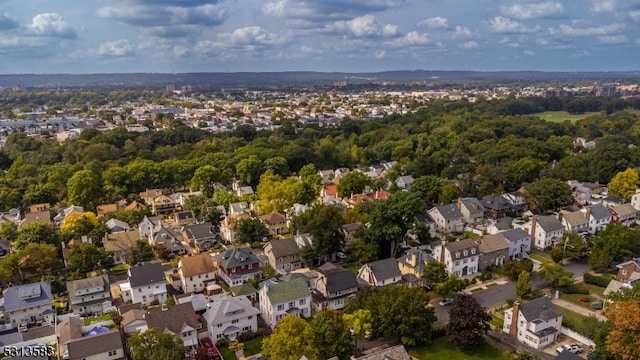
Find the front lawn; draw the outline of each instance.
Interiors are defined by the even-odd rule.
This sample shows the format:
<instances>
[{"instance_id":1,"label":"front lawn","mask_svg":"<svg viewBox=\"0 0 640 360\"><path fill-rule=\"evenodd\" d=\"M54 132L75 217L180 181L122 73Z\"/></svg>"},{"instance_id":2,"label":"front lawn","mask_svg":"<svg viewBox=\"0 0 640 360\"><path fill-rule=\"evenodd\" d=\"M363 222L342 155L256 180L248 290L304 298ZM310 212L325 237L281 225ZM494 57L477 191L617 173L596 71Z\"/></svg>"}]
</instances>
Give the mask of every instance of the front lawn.
<instances>
[{"instance_id":1,"label":"front lawn","mask_svg":"<svg viewBox=\"0 0 640 360\"><path fill-rule=\"evenodd\" d=\"M560 294L560 299L564 300L589 310L593 310L590 306L591 302L592 302L598 299L594 297L589 295L579 294ZM585 297L589 300L587 302L583 302L579 300L583 297Z\"/></svg>"},{"instance_id":2,"label":"front lawn","mask_svg":"<svg viewBox=\"0 0 640 360\"><path fill-rule=\"evenodd\" d=\"M554 262L550 259L541 255L537 254L529 254L529 256L530 258L539 262L543 264L550 264Z\"/></svg>"},{"instance_id":3,"label":"front lawn","mask_svg":"<svg viewBox=\"0 0 640 360\"><path fill-rule=\"evenodd\" d=\"M448 338L445 336L434 340L432 344L416 347L409 350L410 355L415 358L420 360L427 359L465 360L512 360L513 358L510 354L501 350L495 348L487 344L477 347L472 350L465 352L453 345L449 343Z\"/></svg>"},{"instance_id":4,"label":"front lawn","mask_svg":"<svg viewBox=\"0 0 640 360\"><path fill-rule=\"evenodd\" d=\"M262 341L264 338L263 336L259 336L252 339L243 342L244 346L244 353L245 357L251 356L257 354L261 352ZM237 360L234 349L233 351L228 347L224 347L218 348L221 354L225 360Z\"/></svg>"},{"instance_id":5,"label":"front lawn","mask_svg":"<svg viewBox=\"0 0 640 360\"><path fill-rule=\"evenodd\" d=\"M489 321L489 323L495 327L496 331L502 331L502 329L504 325L504 319L500 317L499 317L495 314L492 313L490 314L491 318Z\"/></svg>"}]
</instances>

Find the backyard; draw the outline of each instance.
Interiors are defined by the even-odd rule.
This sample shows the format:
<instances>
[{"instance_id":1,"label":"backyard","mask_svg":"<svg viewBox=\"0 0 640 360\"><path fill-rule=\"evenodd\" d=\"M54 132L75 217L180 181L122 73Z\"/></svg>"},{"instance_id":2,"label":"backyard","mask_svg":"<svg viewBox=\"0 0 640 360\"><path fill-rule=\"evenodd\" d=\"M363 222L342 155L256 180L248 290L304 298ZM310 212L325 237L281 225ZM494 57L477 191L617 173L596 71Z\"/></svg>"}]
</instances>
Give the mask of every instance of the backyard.
<instances>
[{"instance_id":1,"label":"backyard","mask_svg":"<svg viewBox=\"0 0 640 360\"><path fill-rule=\"evenodd\" d=\"M432 344L422 346L413 348L409 352L411 356L419 360L426 359L468 360L482 360L486 359L497 360L510 360L514 358L508 353L495 348L488 344L477 347L470 351L465 352L450 343L447 337L445 336L434 340Z\"/></svg>"},{"instance_id":2,"label":"backyard","mask_svg":"<svg viewBox=\"0 0 640 360\"><path fill-rule=\"evenodd\" d=\"M251 356L260 353L262 344L263 336L259 336L252 339L243 342L244 346L244 356ZM220 347L219 350L221 354L225 360L237 360L235 353L236 352L228 347Z\"/></svg>"}]
</instances>

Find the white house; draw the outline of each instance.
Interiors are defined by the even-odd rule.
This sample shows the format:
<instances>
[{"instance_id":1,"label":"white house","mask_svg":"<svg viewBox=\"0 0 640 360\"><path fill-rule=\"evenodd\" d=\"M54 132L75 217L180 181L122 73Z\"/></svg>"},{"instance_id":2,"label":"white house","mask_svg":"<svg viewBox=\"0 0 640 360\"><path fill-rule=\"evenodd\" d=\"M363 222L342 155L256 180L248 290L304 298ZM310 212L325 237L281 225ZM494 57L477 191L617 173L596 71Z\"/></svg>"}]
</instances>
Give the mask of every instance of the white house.
<instances>
[{"instance_id":1,"label":"white house","mask_svg":"<svg viewBox=\"0 0 640 360\"><path fill-rule=\"evenodd\" d=\"M400 283L402 280L402 275L397 260L393 258L388 258L365 264L359 269L357 277L371 286L380 287Z\"/></svg>"},{"instance_id":2,"label":"white house","mask_svg":"<svg viewBox=\"0 0 640 360\"><path fill-rule=\"evenodd\" d=\"M246 297L236 297L226 296L218 299L209 305L209 309L202 315L208 325L208 332L210 337L214 342L226 336L229 340L235 340L237 336L248 331L256 331L258 327L257 321L260 311L252 306Z\"/></svg>"},{"instance_id":3,"label":"white house","mask_svg":"<svg viewBox=\"0 0 640 360\"><path fill-rule=\"evenodd\" d=\"M479 254L478 244L472 239L464 239L452 242L443 242L439 245L434 247L432 256L440 262L445 264L447 271L450 275L454 274L458 276L465 276L473 274L479 271Z\"/></svg>"},{"instance_id":4,"label":"white house","mask_svg":"<svg viewBox=\"0 0 640 360\"><path fill-rule=\"evenodd\" d=\"M185 293L194 292L200 292L205 291L206 283L214 280L216 270L214 266L212 258L210 254L206 252L195 255L183 256L178 263L178 272L180 276L182 289Z\"/></svg>"},{"instance_id":5,"label":"white house","mask_svg":"<svg viewBox=\"0 0 640 360\"><path fill-rule=\"evenodd\" d=\"M163 268L160 263L149 263L131 267L128 271L128 275L129 281L120 285L123 301L127 302L140 303L144 306L147 306L156 303L162 304L166 302L167 298L167 293L166 282Z\"/></svg>"},{"instance_id":6,"label":"white house","mask_svg":"<svg viewBox=\"0 0 640 360\"><path fill-rule=\"evenodd\" d=\"M520 228L530 234L532 238L532 246L543 251L546 248L554 246L560 242L564 233L565 229L561 222L555 216L534 216L529 222L521 224L514 223L515 228Z\"/></svg>"},{"instance_id":7,"label":"white house","mask_svg":"<svg viewBox=\"0 0 640 360\"><path fill-rule=\"evenodd\" d=\"M69 296L69 306L73 313L84 315L88 313L95 314L102 314L111 311L113 307L108 276L106 274L67 282L67 288Z\"/></svg>"},{"instance_id":8,"label":"white house","mask_svg":"<svg viewBox=\"0 0 640 360\"><path fill-rule=\"evenodd\" d=\"M528 254L531 250L531 236L521 229L510 229L499 233L509 242L509 257L512 258L521 257L525 254Z\"/></svg>"},{"instance_id":9,"label":"white house","mask_svg":"<svg viewBox=\"0 0 640 360\"><path fill-rule=\"evenodd\" d=\"M437 230L446 233L459 233L463 231L464 226L463 215L456 204L449 204L445 205L437 206L429 210L428 213L435 223Z\"/></svg>"},{"instance_id":10,"label":"white house","mask_svg":"<svg viewBox=\"0 0 640 360\"><path fill-rule=\"evenodd\" d=\"M612 222L613 216L609 210L605 206L601 204L597 204L581 209L581 210L589 221L589 233L594 235L597 231L604 230L608 224Z\"/></svg>"},{"instance_id":11,"label":"white house","mask_svg":"<svg viewBox=\"0 0 640 360\"><path fill-rule=\"evenodd\" d=\"M5 323L11 323L14 328L24 324L32 324L38 322L52 323L56 312L52 308L52 302L53 300L50 283L46 282L39 282L22 285L12 286L3 291L3 297L0 301L0 310L4 316Z\"/></svg>"},{"instance_id":12,"label":"white house","mask_svg":"<svg viewBox=\"0 0 640 360\"><path fill-rule=\"evenodd\" d=\"M563 314L556 309L551 301L546 295L530 302L523 304L515 302L512 309L505 310L504 319L503 331L519 341L535 349L540 349L553 343L560 332L562 325Z\"/></svg>"},{"instance_id":13,"label":"white house","mask_svg":"<svg viewBox=\"0 0 640 360\"><path fill-rule=\"evenodd\" d=\"M297 277L288 281L271 283L264 284L259 291L259 301L260 311L269 326L273 327L288 314L306 318L311 316L311 293L306 278L301 277Z\"/></svg>"}]
</instances>

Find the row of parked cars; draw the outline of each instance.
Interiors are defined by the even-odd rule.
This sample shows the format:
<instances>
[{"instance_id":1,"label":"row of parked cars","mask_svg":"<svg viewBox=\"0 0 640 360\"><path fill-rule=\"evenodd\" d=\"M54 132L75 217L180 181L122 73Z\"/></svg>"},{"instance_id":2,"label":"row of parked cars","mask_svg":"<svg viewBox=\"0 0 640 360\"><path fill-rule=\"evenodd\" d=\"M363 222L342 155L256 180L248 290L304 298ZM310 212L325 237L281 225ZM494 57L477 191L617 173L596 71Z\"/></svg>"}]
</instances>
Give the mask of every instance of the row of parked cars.
<instances>
[{"instance_id":1,"label":"row of parked cars","mask_svg":"<svg viewBox=\"0 0 640 360\"><path fill-rule=\"evenodd\" d=\"M566 351L576 354L580 354L583 350L582 347L576 344L564 344L556 349L556 352L559 353Z\"/></svg>"}]
</instances>

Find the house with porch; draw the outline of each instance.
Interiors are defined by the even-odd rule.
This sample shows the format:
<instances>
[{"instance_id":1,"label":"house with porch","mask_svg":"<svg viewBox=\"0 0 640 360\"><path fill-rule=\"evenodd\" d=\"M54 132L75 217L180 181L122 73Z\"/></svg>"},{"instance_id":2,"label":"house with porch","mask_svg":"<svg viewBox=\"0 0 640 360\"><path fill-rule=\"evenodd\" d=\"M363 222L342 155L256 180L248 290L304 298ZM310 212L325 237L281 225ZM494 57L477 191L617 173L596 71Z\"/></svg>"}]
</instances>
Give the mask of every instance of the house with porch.
<instances>
[{"instance_id":1,"label":"house with porch","mask_svg":"<svg viewBox=\"0 0 640 360\"><path fill-rule=\"evenodd\" d=\"M86 317L89 314L100 315L113 310L111 293L110 288L110 283L107 274L66 282L68 293L70 310L75 314L79 314Z\"/></svg>"},{"instance_id":2,"label":"house with porch","mask_svg":"<svg viewBox=\"0 0 640 360\"><path fill-rule=\"evenodd\" d=\"M515 301L512 308L504 311L504 320L503 331L519 342L536 349L541 349L555 342L562 326L563 314L555 308L549 297L544 296L527 303L521 304Z\"/></svg>"},{"instance_id":3,"label":"house with porch","mask_svg":"<svg viewBox=\"0 0 640 360\"><path fill-rule=\"evenodd\" d=\"M207 283L211 282L215 279L216 270L211 255L208 252L188 255L181 258L178 264L178 273L180 277L181 287L184 293L198 292L202 292L205 290Z\"/></svg>"},{"instance_id":4,"label":"house with porch","mask_svg":"<svg viewBox=\"0 0 640 360\"><path fill-rule=\"evenodd\" d=\"M260 261L253 253L250 248L240 248L232 247L214 257L214 263L217 267L217 276L221 279L229 286L239 285L246 282L252 277L262 278L262 269Z\"/></svg>"},{"instance_id":5,"label":"house with porch","mask_svg":"<svg viewBox=\"0 0 640 360\"><path fill-rule=\"evenodd\" d=\"M218 299L209 305L209 307L203 315L203 317L207 324L207 328L209 336L214 342L226 337L228 339L233 341L241 334L250 331L256 332L258 325L258 318L260 311L251 305L250 301L245 297L236 297L226 296Z\"/></svg>"},{"instance_id":6,"label":"house with porch","mask_svg":"<svg viewBox=\"0 0 640 360\"><path fill-rule=\"evenodd\" d=\"M265 225L274 238L276 238L280 235L289 233L288 221L286 216L277 212L273 212L259 217L260 221Z\"/></svg>"},{"instance_id":7,"label":"house with porch","mask_svg":"<svg viewBox=\"0 0 640 360\"><path fill-rule=\"evenodd\" d=\"M474 274L479 271L479 253L478 244L472 239L464 239L451 242L443 242L433 248L432 256L439 261L444 264L449 275L455 274L459 277L462 277Z\"/></svg>"},{"instance_id":8,"label":"house with porch","mask_svg":"<svg viewBox=\"0 0 640 360\"><path fill-rule=\"evenodd\" d=\"M312 287L311 289L313 310L317 312L323 309L339 310L343 308L347 299L354 296L358 290L359 284L353 272L337 266L330 261L320 266L318 277L312 280Z\"/></svg>"},{"instance_id":9,"label":"house with porch","mask_svg":"<svg viewBox=\"0 0 640 360\"><path fill-rule=\"evenodd\" d=\"M311 293L306 278L302 277L296 277L288 281L280 281L263 284L259 291L259 307L265 321L272 328L287 315L291 315L306 318L311 317Z\"/></svg>"}]
</instances>

